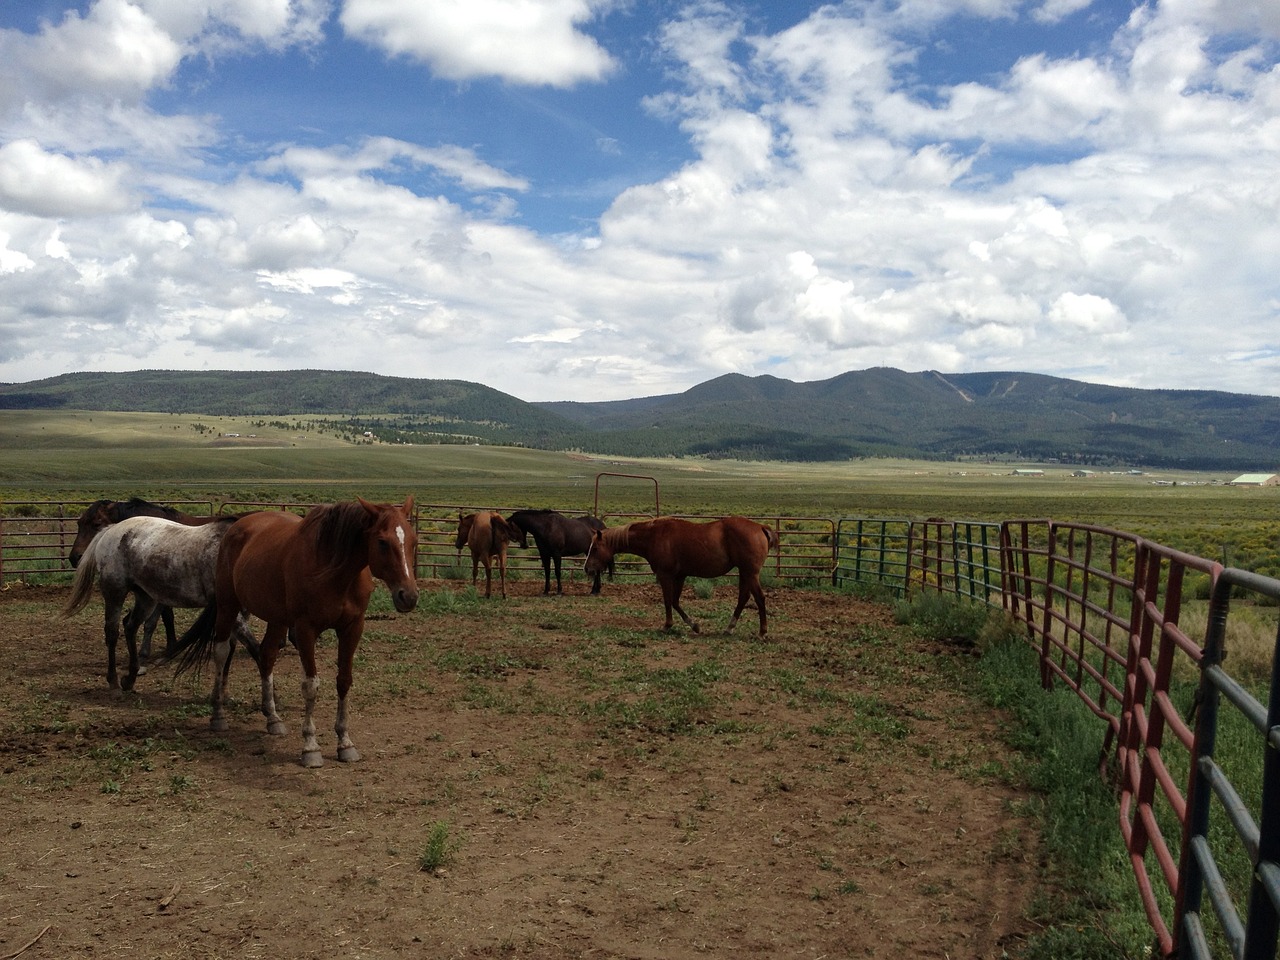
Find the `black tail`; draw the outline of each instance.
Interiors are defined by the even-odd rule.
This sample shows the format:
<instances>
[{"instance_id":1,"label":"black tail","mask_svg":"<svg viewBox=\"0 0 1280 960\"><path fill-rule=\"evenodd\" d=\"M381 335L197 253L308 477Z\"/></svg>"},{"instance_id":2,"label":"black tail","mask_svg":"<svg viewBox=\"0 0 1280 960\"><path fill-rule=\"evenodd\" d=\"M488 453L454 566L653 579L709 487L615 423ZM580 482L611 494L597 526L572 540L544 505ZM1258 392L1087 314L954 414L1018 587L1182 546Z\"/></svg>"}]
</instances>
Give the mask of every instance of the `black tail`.
<instances>
[{"instance_id":1,"label":"black tail","mask_svg":"<svg viewBox=\"0 0 1280 960\"><path fill-rule=\"evenodd\" d=\"M177 661L175 675L181 675L193 669L198 675L206 662L210 659L217 613L217 602L212 602L204 608L189 628L166 651L163 662L168 663Z\"/></svg>"}]
</instances>

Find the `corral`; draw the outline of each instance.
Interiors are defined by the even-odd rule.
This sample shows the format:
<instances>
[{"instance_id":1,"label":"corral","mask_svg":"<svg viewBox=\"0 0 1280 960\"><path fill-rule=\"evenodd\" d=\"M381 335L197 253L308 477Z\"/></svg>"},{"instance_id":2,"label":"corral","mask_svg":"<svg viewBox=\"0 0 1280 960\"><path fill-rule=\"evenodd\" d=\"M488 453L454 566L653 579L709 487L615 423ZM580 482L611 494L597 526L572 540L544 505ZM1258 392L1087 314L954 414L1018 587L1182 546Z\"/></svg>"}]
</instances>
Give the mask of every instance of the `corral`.
<instances>
[{"instance_id":1,"label":"corral","mask_svg":"<svg viewBox=\"0 0 1280 960\"><path fill-rule=\"evenodd\" d=\"M704 636L654 631L656 587L607 582L603 597L589 597L581 579L550 598L534 578L514 585L509 600L485 600L455 582L428 581L416 612L374 614L357 660L351 732L367 759L310 771L298 766L296 737L269 738L258 713L256 672L243 656L234 665L230 733L207 732L206 688L157 669L141 678L135 693L115 700L102 679L101 622L89 612L67 622L57 618L67 588L17 585L0 593L5 636L2 811L9 833L0 865L5 888L0 951L7 956L36 939L23 956L272 957L523 956L695 957L718 956L1000 957L1032 928L1025 909L1035 886L1037 850L991 716L965 693L966 651L913 637L878 606L830 592L773 587L770 639L715 633L733 604L730 588L688 603L704 623ZM296 659L285 658L278 685L287 722L299 720ZM332 718L331 649L321 652L321 717Z\"/></svg>"}]
</instances>

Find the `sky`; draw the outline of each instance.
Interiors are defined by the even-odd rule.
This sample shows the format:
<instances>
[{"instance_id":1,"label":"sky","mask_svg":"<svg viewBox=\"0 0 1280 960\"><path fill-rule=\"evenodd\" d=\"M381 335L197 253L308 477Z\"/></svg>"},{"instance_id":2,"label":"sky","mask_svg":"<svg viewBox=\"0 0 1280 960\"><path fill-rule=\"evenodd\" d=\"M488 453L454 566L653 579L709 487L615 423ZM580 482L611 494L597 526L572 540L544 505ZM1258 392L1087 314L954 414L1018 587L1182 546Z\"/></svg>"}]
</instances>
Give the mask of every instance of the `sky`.
<instances>
[{"instance_id":1,"label":"sky","mask_svg":"<svg viewBox=\"0 0 1280 960\"><path fill-rule=\"evenodd\" d=\"M811 382L877 366L947 372L1022 371L1115 385L1280 395L1280 3L1275 0L775 0L0 0L0 382L25 382L77 371L330 369L482 383L525 400L610 400L675 393L728 373Z\"/></svg>"}]
</instances>

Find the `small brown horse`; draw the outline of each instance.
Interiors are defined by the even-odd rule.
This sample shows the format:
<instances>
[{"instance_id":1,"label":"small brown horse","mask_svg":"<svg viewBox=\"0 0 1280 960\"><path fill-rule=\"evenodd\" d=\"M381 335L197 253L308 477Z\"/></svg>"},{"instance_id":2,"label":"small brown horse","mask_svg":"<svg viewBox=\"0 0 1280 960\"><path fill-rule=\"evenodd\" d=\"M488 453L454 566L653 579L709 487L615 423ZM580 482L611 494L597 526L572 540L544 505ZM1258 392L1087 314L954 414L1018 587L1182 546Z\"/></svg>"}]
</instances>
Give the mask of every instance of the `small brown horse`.
<instances>
[{"instance_id":1,"label":"small brown horse","mask_svg":"<svg viewBox=\"0 0 1280 960\"><path fill-rule=\"evenodd\" d=\"M313 507L303 518L287 512L271 511L247 515L230 528L218 556L216 580L216 619L211 631L184 636L182 644L193 648L183 667L206 660L211 649L217 668L212 695L211 730L225 730L224 686L219 680L232 653L234 621L242 611L267 622L257 657L262 686L262 708L270 735L285 734L286 728L276 710L273 673L276 660L290 628L303 670L302 692L305 701L302 765L315 768L323 764L313 717L318 688L315 649L318 635L332 627L338 637L337 708L335 727L338 759L347 763L361 759L348 734L346 698L352 684L352 662L364 630L365 614L376 576L388 586L396 610L404 614L416 608L419 593L414 572L417 540L411 496L400 506L359 501Z\"/></svg>"},{"instance_id":2,"label":"small brown horse","mask_svg":"<svg viewBox=\"0 0 1280 960\"><path fill-rule=\"evenodd\" d=\"M673 627L673 609L696 633L700 629L679 604L686 577L711 578L720 577L737 568L739 576L738 602L727 629L732 632L749 598L754 598L759 612L759 637L764 638L767 631L766 602L759 575L769 551L777 545L776 535L769 527L741 516L730 516L712 522L698 523L676 518L664 517L596 531L585 565L587 574L597 575L608 567L615 553L631 553L647 560L662 590L666 615L665 630Z\"/></svg>"},{"instance_id":3,"label":"small brown horse","mask_svg":"<svg viewBox=\"0 0 1280 960\"><path fill-rule=\"evenodd\" d=\"M505 574L508 542L519 537L519 533L498 512L482 511L460 517L454 548L460 552L464 545L469 546L473 564L473 587L477 582L479 565L483 563L486 574L485 598L491 597L492 564L496 561L499 570L501 595L505 599Z\"/></svg>"}]
</instances>

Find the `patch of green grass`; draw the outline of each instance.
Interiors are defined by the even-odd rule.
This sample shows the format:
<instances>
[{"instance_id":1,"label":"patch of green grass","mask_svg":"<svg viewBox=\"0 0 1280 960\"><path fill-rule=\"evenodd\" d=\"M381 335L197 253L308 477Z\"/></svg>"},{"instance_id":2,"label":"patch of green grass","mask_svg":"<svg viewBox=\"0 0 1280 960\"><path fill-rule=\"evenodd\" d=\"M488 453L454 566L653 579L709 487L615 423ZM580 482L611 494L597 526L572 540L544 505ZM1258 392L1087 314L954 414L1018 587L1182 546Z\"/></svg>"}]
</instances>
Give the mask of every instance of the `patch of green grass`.
<instances>
[{"instance_id":1,"label":"patch of green grass","mask_svg":"<svg viewBox=\"0 0 1280 960\"><path fill-rule=\"evenodd\" d=\"M443 821L435 821L428 829L427 836L418 859L419 866L422 871L434 873L448 866L452 861L461 844L461 840L452 830L449 824Z\"/></svg>"},{"instance_id":2,"label":"patch of green grass","mask_svg":"<svg viewBox=\"0 0 1280 960\"><path fill-rule=\"evenodd\" d=\"M1012 716L1001 728L1009 744L1018 751L1011 771L1035 794L1024 810L1041 829L1044 891L1036 899L1031 912L1041 931L1030 938L1024 954L1026 960L1137 960L1147 957L1153 934L1142 906L1117 823L1116 798L1097 770L1105 727L1075 694L1067 690L1046 691L1041 689L1033 651L1023 643L1008 641L991 646L974 668L976 683L991 706Z\"/></svg>"}]
</instances>

